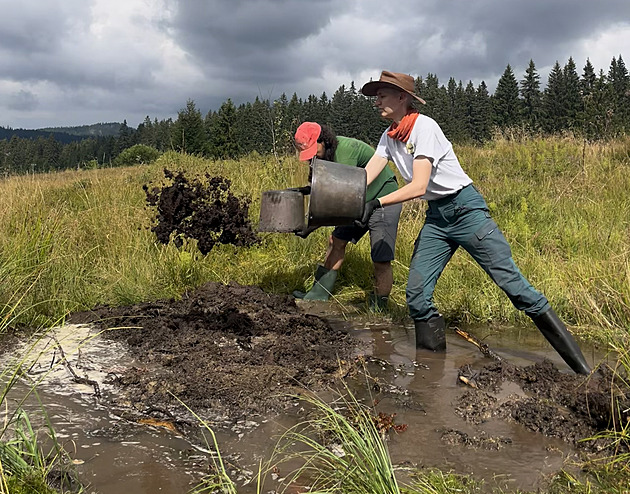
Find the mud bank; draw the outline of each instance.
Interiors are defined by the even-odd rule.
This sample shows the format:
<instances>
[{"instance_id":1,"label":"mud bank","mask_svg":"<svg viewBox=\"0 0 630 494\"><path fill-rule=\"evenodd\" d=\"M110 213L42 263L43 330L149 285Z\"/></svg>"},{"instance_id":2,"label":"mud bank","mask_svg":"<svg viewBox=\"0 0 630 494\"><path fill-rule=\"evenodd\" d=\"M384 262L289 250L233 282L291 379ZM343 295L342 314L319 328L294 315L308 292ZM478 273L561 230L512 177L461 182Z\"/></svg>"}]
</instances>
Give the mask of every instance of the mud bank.
<instances>
[{"instance_id":1,"label":"mud bank","mask_svg":"<svg viewBox=\"0 0 630 494\"><path fill-rule=\"evenodd\" d=\"M268 294L256 287L231 284L208 283L178 300L160 301L125 307L102 307L70 317L72 322L89 322L104 330L103 337L125 342L132 354L144 366L131 368L115 378L123 397L116 404L161 418L182 409L179 400L202 416L235 420L273 412L279 413L294 401L289 395L302 393L306 388L316 390L331 384L356 349L356 341L342 330L334 329L320 317L302 313L292 297Z\"/></svg>"},{"instance_id":2,"label":"mud bank","mask_svg":"<svg viewBox=\"0 0 630 494\"><path fill-rule=\"evenodd\" d=\"M608 450L611 446L610 441L603 439L583 441L603 431L624 425L630 419L630 402L627 385L623 379L606 367L602 366L589 376L562 373L548 361L525 367L518 367L501 360L476 370L468 366L461 367L459 375L465 389L455 404L456 413L472 424L480 424L492 418L499 418L520 424L532 431L551 437L559 438L589 452L600 452Z\"/></svg>"}]
</instances>

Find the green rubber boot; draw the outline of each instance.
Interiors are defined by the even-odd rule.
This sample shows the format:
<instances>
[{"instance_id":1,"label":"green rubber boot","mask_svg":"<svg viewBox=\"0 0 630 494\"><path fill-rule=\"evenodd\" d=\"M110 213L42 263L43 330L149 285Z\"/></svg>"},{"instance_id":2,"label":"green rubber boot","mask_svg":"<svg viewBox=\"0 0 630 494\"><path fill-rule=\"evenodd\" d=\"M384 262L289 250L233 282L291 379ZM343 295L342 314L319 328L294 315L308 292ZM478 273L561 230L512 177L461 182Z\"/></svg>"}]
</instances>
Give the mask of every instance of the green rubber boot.
<instances>
[{"instance_id":1,"label":"green rubber boot","mask_svg":"<svg viewBox=\"0 0 630 494\"><path fill-rule=\"evenodd\" d=\"M325 301L329 300L331 294L339 271L333 270L329 270L324 267L325 266L319 265L315 274L315 281L312 288L308 292L294 291L293 294L296 298L307 300L320 300Z\"/></svg>"},{"instance_id":2,"label":"green rubber boot","mask_svg":"<svg viewBox=\"0 0 630 494\"><path fill-rule=\"evenodd\" d=\"M375 312L382 312L386 311L388 303L388 296L384 295L385 296L378 296L375 292L371 292L369 296L369 307L370 311Z\"/></svg>"}]
</instances>

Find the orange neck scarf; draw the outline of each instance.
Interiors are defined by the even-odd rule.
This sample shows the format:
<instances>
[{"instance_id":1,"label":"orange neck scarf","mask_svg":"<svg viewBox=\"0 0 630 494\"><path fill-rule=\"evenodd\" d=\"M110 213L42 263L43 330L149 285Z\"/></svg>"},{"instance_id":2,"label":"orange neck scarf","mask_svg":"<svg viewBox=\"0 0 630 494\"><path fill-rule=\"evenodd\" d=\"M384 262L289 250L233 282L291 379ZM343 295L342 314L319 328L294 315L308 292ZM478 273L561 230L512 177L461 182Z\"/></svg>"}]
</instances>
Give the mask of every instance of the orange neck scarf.
<instances>
[{"instance_id":1,"label":"orange neck scarf","mask_svg":"<svg viewBox=\"0 0 630 494\"><path fill-rule=\"evenodd\" d=\"M390 138L404 142L407 142L416 120L419 114L418 110L410 109L405 116L401 119L399 123L392 123L387 133Z\"/></svg>"}]
</instances>

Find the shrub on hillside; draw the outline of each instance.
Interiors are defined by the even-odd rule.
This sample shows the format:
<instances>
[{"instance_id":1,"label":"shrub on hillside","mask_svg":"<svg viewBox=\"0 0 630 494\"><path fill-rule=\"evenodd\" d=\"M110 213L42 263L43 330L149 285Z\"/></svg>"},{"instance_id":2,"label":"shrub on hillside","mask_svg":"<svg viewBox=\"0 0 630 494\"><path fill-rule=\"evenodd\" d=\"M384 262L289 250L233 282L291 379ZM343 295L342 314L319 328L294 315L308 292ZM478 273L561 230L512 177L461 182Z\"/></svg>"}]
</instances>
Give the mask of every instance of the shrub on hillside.
<instances>
[{"instance_id":1,"label":"shrub on hillside","mask_svg":"<svg viewBox=\"0 0 630 494\"><path fill-rule=\"evenodd\" d=\"M115 158L114 163L115 166L128 166L153 163L159 157L160 153L157 149L142 144L138 144L124 150Z\"/></svg>"}]
</instances>

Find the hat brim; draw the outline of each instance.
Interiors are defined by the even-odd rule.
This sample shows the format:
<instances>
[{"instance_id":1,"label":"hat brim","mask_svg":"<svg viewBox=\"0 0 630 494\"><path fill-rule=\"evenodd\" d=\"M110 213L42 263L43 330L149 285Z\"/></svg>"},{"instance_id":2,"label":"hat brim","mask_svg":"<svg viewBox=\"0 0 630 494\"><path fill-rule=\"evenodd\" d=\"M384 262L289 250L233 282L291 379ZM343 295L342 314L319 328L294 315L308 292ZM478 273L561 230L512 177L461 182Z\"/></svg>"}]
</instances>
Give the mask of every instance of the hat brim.
<instances>
[{"instance_id":1,"label":"hat brim","mask_svg":"<svg viewBox=\"0 0 630 494\"><path fill-rule=\"evenodd\" d=\"M376 96L379 89L384 88L388 88L398 90L407 93L423 104L427 102L415 94L406 90L399 86L395 84L387 82L379 81L370 81L363 86L361 90L362 94L366 96Z\"/></svg>"},{"instance_id":2,"label":"hat brim","mask_svg":"<svg viewBox=\"0 0 630 494\"><path fill-rule=\"evenodd\" d=\"M314 144L307 148L299 152L299 160L302 161L308 161L312 159L317 153L317 142L314 143Z\"/></svg>"}]
</instances>

